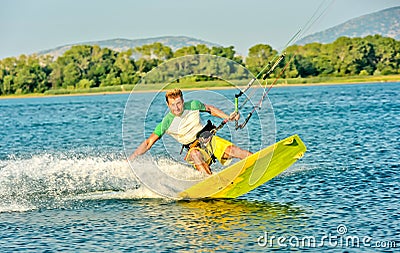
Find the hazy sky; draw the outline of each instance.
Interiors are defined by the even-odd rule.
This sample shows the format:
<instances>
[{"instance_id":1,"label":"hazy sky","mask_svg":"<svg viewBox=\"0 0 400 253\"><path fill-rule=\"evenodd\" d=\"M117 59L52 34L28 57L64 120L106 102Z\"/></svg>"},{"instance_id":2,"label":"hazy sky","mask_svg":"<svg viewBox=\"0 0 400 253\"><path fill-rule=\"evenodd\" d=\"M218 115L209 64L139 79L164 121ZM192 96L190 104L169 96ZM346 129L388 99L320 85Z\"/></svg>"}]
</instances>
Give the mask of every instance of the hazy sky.
<instances>
[{"instance_id":1,"label":"hazy sky","mask_svg":"<svg viewBox=\"0 0 400 253\"><path fill-rule=\"evenodd\" d=\"M281 49L297 30L301 28L312 16L322 1L327 5L332 2L327 12L311 29L308 34L326 29L344 22L352 18L384 9L400 5L400 0L318 0L166 0L111 0L0 0L0 59L10 56L17 56L21 54L28 54L68 44L79 42L103 40L117 38L136 39L169 35L179 35L188 36L228 46L233 45L237 52L246 55L248 48L258 43L268 43L276 49Z\"/></svg>"}]
</instances>

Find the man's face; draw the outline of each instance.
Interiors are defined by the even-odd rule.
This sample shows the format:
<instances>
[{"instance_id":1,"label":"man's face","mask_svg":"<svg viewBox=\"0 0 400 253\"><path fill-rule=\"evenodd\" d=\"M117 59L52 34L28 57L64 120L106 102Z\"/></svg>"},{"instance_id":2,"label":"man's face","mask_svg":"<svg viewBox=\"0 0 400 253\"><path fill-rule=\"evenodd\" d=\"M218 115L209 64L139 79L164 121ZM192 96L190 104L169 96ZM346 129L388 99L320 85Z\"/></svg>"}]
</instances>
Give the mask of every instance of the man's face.
<instances>
[{"instance_id":1,"label":"man's face","mask_svg":"<svg viewBox=\"0 0 400 253\"><path fill-rule=\"evenodd\" d=\"M174 99L172 98L168 98L168 104L167 104L172 114L176 116L180 116L183 112L183 108L184 102L182 97L179 97Z\"/></svg>"}]
</instances>

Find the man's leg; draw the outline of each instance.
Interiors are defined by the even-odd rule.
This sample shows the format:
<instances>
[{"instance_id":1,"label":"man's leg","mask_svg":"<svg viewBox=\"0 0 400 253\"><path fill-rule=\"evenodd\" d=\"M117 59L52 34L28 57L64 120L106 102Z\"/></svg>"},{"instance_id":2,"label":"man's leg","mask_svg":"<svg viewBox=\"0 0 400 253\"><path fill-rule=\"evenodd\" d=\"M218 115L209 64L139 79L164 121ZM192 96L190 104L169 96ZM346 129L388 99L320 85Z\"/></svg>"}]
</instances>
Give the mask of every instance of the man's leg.
<instances>
[{"instance_id":1,"label":"man's leg","mask_svg":"<svg viewBox=\"0 0 400 253\"><path fill-rule=\"evenodd\" d=\"M232 145L228 147L227 147L223 156L224 159L236 158L243 159L251 155L252 155L252 153L246 150L242 149L237 146L233 145Z\"/></svg>"},{"instance_id":2,"label":"man's leg","mask_svg":"<svg viewBox=\"0 0 400 253\"><path fill-rule=\"evenodd\" d=\"M212 173L209 166L204 160L201 153L198 149L194 148L189 151L189 158L194 164L195 168L199 171L203 171L210 175L212 174Z\"/></svg>"}]
</instances>

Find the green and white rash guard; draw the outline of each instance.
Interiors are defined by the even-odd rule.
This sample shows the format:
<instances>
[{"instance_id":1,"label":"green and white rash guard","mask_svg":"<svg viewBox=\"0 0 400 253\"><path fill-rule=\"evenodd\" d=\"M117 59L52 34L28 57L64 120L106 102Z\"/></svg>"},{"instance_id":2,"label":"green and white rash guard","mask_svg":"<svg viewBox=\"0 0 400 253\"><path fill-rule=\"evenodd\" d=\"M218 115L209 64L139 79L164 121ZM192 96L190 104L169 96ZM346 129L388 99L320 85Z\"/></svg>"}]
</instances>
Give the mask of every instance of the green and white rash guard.
<instances>
[{"instance_id":1,"label":"green and white rash guard","mask_svg":"<svg viewBox=\"0 0 400 253\"><path fill-rule=\"evenodd\" d=\"M190 100L192 101L185 102L183 108L183 112L180 116L176 116L170 112L163 118L162 122L157 125L153 133L160 137L165 133L170 135L180 143L185 145L193 142L196 138L196 134L203 128L200 117L200 112L205 112L206 108L204 104L197 100Z\"/></svg>"}]
</instances>

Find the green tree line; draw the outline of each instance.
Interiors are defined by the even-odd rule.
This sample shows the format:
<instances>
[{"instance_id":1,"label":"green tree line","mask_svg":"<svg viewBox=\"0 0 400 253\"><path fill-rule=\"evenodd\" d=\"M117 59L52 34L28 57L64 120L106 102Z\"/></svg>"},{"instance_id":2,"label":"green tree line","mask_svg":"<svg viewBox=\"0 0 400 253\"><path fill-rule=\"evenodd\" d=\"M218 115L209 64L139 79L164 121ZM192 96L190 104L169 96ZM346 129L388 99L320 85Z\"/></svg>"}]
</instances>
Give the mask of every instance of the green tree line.
<instances>
[{"instance_id":1,"label":"green tree line","mask_svg":"<svg viewBox=\"0 0 400 253\"><path fill-rule=\"evenodd\" d=\"M238 56L233 46L227 47L209 47L202 45L183 47L175 51L169 47L157 42L121 52L97 46L81 45L72 47L61 56L55 59L48 55L22 55L18 57L11 57L0 60L0 95L14 94L43 93L50 90L65 89L83 89L95 87L113 86L125 84L135 84L153 68L170 59L187 55L204 54L209 54L227 58L240 64L248 69L255 75L270 61L279 53L267 44L257 44L250 48L246 57ZM329 77L339 77L361 75L379 75L400 74L400 42L394 39L376 35L362 38L352 38L342 37L329 44L312 43L303 46L295 45L286 49L286 56L271 77L278 75L285 68L281 76L283 78L314 77L318 76ZM240 74L240 70L231 67L222 70L234 73L239 72L235 78L239 79L248 77ZM157 82L164 82L161 76L160 80L151 80ZM206 66L193 66L200 68L206 68ZM140 57L133 58L134 53ZM206 79L210 77L202 77Z\"/></svg>"}]
</instances>

